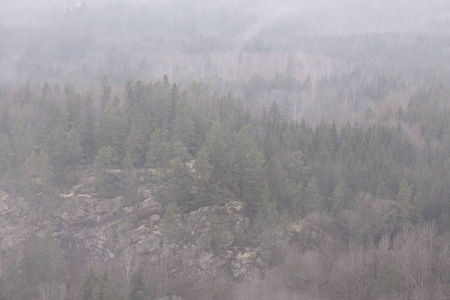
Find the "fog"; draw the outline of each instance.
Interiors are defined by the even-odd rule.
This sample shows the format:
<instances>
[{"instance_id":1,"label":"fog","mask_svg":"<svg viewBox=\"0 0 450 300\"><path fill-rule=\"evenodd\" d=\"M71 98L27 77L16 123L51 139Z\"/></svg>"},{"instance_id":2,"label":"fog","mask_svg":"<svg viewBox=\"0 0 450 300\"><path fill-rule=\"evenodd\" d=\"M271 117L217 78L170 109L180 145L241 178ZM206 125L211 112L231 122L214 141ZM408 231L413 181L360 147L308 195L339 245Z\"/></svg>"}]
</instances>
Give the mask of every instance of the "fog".
<instances>
[{"instance_id":1,"label":"fog","mask_svg":"<svg viewBox=\"0 0 450 300\"><path fill-rule=\"evenodd\" d=\"M44 80L53 81L72 82L85 88L106 75L114 83L119 85L127 79L138 78L155 79L166 73L177 82L187 82L214 77L226 79L247 79L259 73L268 78L284 71L290 53L297 57L307 54L294 42L296 38L335 35L350 35L366 33L447 33L450 22L450 4L446 1L358 1L354 0L338 1L189 1L185 0L173 1L43 1L18 1L2 0L0 15L0 76L4 82L29 79L36 83ZM312 70L308 70L293 75L303 80ZM261 61L272 61L271 66L261 66ZM306 70L311 62L305 61ZM241 63L244 58L248 67Z\"/></svg>"},{"instance_id":2,"label":"fog","mask_svg":"<svg viewBox=\"0 0 450 300\"><path fill-rule=\"evenodd\" d=\"M450 299L450 191L448 186L450 175L450 0L215 0L83 0L0 0L0 299L168 299L220 299L224 300L247 299Z\"/></svg>"}]
</instances>

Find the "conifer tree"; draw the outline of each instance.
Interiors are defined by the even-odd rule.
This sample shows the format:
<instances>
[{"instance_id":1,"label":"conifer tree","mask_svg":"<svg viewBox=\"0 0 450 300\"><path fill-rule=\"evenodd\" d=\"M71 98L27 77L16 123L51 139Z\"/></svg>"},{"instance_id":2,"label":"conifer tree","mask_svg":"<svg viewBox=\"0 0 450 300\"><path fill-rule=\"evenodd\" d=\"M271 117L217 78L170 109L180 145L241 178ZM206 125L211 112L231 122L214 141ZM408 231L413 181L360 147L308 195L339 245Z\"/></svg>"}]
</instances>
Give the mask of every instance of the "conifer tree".
<instances>
[{"instance_id":1,"label":"conifer tree","mask_svg":"<svg viewBox=\"0 0 450 300\"><path fill-rule=\"evenodd\" d=\"M316 210L319 210L323 208L322 201L322 197L319 192L317 181L315 177L313 177L308 183L306 187L304 189L302 197L304 209L308 212Z\"/></svg>"},{"instance_id":2,"label":"conifer tree","mask_svg":"<svg viewBox=\"0 0 450 300\"><path fill-rule=\"evenodd\" d=\"M8 167L8 160L11 150L9 139L9 137L5 134L0 134L0 173L2 177L6 172Z\"/></svg>"},{"instance_id":3,"label":"conifer tree","mask_svg":"<svg viewBox=\"0 0 450 300\"><path fill-rule=\"evenodd\" d=\"M272 200L271 199L270 191L267 184L266 184L263 190L260 198L260 202L258 205L257 213L255 221L255 225L261 232L265 233L269 232L272 233L277 223L279 218L276 201Z\"/></svg>"},{"instance_id":4,"label":"conifer tree","mask_svg":"<svg viewBox=\"0 0 450 300\"><path fill-rule=\"evenodd\" d=\"M279 159L275 157L271 157L266 163L267 177L267 181L271 196L272 200L276 201L277 204L280 211L283 210L289 211L292 209L294 194L294 189L295 185L289 180L287 174L283 168Z\"/></svg>"},{"instance_id":5,"label":"conifer tree","mask_svg":"<svg viewBox=\"0 0 450 300\"><path fill-rule=\"evenodd\" d=\"M161 128L157 128L152 132L149 145L149 150L146 156L146 168L157 168L166 167L170 166L169 147L170 147L168 135L169 135L168 131L163 127Z\"/></svg>"},{"instance_id":6,"label":"conifer tree","mask_svg":"<svg viewBox=\"0 0 450 300\"><path fill-rule=\"evenodd\" d=\"M83 281L82 288L82 299L85 300L92 300L95 295L98 294L98 283L99 279L95 273L91 268L88 274ZM97 287L97 292L96 290Z\"/></svg>"},{"instance_id":7,"label":"conifer tree","mask_svg":"<svg viewBox=\"0 0 450 300\"><path fill-rule=\"evenodd\" d=\"M257 147L256 146L251 135L252 127L251 125L247 125L242 128L234 137L234 143L232 151L233 166L231 171L232 171L234 181L237 186L237 192L240 197L242 197L244 181L245 172L247 161L247 156L253 148Z\"/></svg>"},{"instance_id":8,"label":"conifer tree","mask_svg":"<svg viewBox=\"0 0 450 300\"><path fill-rule=\"evenodd\" d=\"M117 153L121 158L125 154L125 150L126 128L126 122L125 118L121 116L117 107L111 104L109 104L105 109L100 116L96 129L95 136L96 148L99 149L106 146L112 147Z\"/></svg>"},{"instance_id":9,"label":"conifer tree","mask_svg":"<svg viewBox=\"0 0 450 300\"><path fill-rule=\"evenodd\" d=\"M100 150L94 161L94 167L93 165L94 173L95 185L97 190L102 197L113 197L117 194L118 180L117 175L118 160L116 151L112 147L108 146L103 146Z\"/></svg>"},{"instance_id":10,"label":"conifer tree","mask_svg":"<svg viewBox=\"0 0 450 300\"><path fill-rule=\"evenodd\" d=\"M397 210L397 214L399 225L401 229L407 229L412 226L411 219L411 214L413 210L412 201L412 186L408 185L406 180L403 180L400 185L400 187L394 204Z\"/></svg>"},{"instance_id":11,"label":"conifer tree","mask_svg":"<svg viewBox=\"0 0 450 300\"><path fill-rule=\"evenodd\" d=\"M178 210L177 204L175 202L171 202L166 205L164 212L162 226L163 231L165 236L166 236L170 239L174 239L176 240L180 237L180 233L177 222L176 218L176 214Z\"/></svg>"},{"instance_id":12,"label":"conifer tree","mask_svg":"<svg viewBox=\"0 0 450 300\"><path fill-rule=\"evenodd\" d=\"M145 118L142 112L138 112L131 117L131 127L125 141L125 150L130 153L133 163L137 167L141 167L144 165L146 156L148 149L148 145L149 141L147 137L148 135L148 131L145 122Z\"/></svg>"},{"instance_id":13,"label":"conifer tree","mask_svg":"<svg viewBox=\"0 0 450 300\"><path fill-rule=\"evenodd\" d=\"M134 165L131 156L129 152L127 153L122 161L120 166L121 170L119 174L119 178L121 193L124 197L126 202L130 204L134 204L138 201L137 186L137 180Z\"/></svg>"},{"instance_id":14,"label":"conifer tree","mask_svg":"<svg viewBox=\"0 0 450 300\"><path fill-rule=\"evenodd\" d=\"M293 153L292 152L291 158L289 164L288 174L290 179L297 185L301 183L306 184L307 182L308 168L305 163L305 158L302 152L300 150Z\"/></svg>"},{"instance_id":15,"label":"conifer tree","mask_svg":"<svg viewBox=\"0 0 450 300\"><path fill-rule=\"evenodd\" d=\"M198 155L193 166L195 179L195 184L198 190L196 193L196 201L203 204L206 204L210 198L213 191L213 182L211 176L212 170L212 166L209 164L208 159L209 154L206 147L202 147L198 153Z\"/></svg>"},{"instance_id":16,"label":"conifer tree","mask_svg":"<svg viewBox=\"0 0 450 300\"><path fill-rule=\"evenodd\" d=\"M252 219L256 216L256 212L261 193L263 190L267 179L266 176L266 171L264 157L263 153L254 148L247 156L247 161L243 183L242 199L246 205L246 214Z\"/></svg>"},{"instance_id":17,"label":"conifer tree","mask_svg":"<svg viewBox=\"0 0 450 300\"><path fill-rule=\"evenodd\" d=\"M130 300L142 300L146 299L147 293L146 288L143 281L142 273L140 270L134 274L132 281L132 285L130 295Z\"/></svg>"}]
</instances>

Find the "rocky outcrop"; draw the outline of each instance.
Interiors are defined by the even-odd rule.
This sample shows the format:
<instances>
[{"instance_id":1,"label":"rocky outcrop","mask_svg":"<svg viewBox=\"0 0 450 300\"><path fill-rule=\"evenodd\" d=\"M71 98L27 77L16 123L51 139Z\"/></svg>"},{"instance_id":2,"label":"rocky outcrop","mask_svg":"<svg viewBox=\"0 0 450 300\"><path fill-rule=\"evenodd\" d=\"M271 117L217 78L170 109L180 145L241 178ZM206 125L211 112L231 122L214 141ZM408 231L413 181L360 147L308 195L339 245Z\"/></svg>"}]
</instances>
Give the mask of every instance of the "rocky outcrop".
<instances>
[{"instance_id":1,"label":"rocky outcrop","mask_svg":"<svg viewBox=\"0 0 450 300\"><path fill-rule=\"evenodd\" d=\"M4 253L12 249L19 249L29 231L33 230L40 235L47 231L51 231L64 249L78 248L92 260L107 261L122 253L124 249L129 249L138 255L145 256L151 261L157 261L163 255L181 260L201 273L212 267L227 268L236 279L259 277L264 267L261 257L261 249L256 247L243 247L238 241L242 234L249 230L249 221L244 216L242 202L232 201L220 206L203 207L189 213L176 215L176 231L180 233L176 238L167 236L164 231L163 206L152 197L152 186L141 185L139 192L143 200L138 203L130 204L122 197L107 199L101 199L89 188L93 178L88 178L85 183L77 186L60 196L61 205L51 214L38 214L22 199L14 199L4 191L0 191L0 251ZM33 219L35 215L39 215L38 219Z\"/></svg>"}]
</instances>

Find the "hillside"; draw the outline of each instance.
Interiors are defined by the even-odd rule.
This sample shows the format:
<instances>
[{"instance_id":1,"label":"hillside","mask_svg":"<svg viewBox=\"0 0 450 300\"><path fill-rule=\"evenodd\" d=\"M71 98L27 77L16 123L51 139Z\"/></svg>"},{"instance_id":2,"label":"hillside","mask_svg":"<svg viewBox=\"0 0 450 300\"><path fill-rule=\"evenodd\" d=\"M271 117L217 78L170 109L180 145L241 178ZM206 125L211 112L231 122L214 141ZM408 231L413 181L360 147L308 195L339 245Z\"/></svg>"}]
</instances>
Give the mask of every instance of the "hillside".
<instances>
[{"instance_id":1,"label":"hillside","mask_svg":"<svg viewBox=\"0 0 450 300\"><path fill-rule=\"evenodd\" d=\"M447 189L449 167L448 110L424 109L422 91L410 101L406 110L399 110L384 121L377 118L364 126L348 123L341 127L322 121L313 127L305 122L289 122L275 102L259 116L251 114L241 101L228 96L219 96L206 85L196 82L182 91L165 76L162 81L151 83L127 81L122 97L113 97L109 86L105 81L99 94L79 93L75 88L44 85L38 89L28 82L19 91L5 91L2 106L2 144L0 165L2 169L2 271L1 278L3 297L10 300L13 294L22 299L66 294L73 299L95 299L95 292L109 299L133 299L134 291L152 299L172 294L196 300L199 294L224 292L221 299L260 298L250 293L252 285L258 291L258 280L264 280L263 286L277 286L266 293L290 297L332 299L336 293L347 299L387 297L397 298L410 293L416 298L431 297L436 291L445 297L449 270L448 233L450 214ZM426 102L444 105L445 88L431 90ZM422 125L419 132L413 130L417 119L428 113L435 117Z\"/></svg>"},{"instance_id":2,"label":"hillside","mask_svg":"<svg viewBox=\"0 0 450 300\"><path fill-rule=\"evenodd\" d=\"M371 1L365 0L321 1L187 0L153 1L4 0L0 12L0 299L35 300L129 300L376 299L450 299L450 74L449 1Z\"/></svg>"}]
</instances>

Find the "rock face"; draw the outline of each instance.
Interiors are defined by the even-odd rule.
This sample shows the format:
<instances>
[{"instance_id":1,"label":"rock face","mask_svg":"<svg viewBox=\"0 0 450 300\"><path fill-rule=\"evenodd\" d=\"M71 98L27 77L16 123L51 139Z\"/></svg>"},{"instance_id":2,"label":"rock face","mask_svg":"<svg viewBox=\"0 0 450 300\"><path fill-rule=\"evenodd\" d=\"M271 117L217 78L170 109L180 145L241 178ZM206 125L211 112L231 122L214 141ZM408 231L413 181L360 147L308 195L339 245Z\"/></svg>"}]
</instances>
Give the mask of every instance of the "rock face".
<instances>
[{"instance_id":1,"label":"rock face","mask_svg":"<svg viewBox=\"0 0 450 300\"><path fill-rule=\"evenodd\" d=\"M152 197L152 186L142 185L139 190L142 201L130 205L123 197L108 199L98 198L89 186L90 178L86 183L75 187L68 192L60 195L61 205L51 214L42 215L37 213L22 199L14 199L4 191L0 191L0 252L4 253L12 249L19 249L27 234L32 230L41 235L46 231L51 231L64 249L78 248L93 261L107 261L120 254L125 249L130 249L136 254L148 257L150 261L157 261L161 255L174 256L201 273L212 266L216 267L227 268L236 279L259 277L264 266L260 259L261 251L258 247L244 247L240 239L249 229L249 221L243 215L243 203L231 201L221 206L202 207L195 211L185 214L176 214L173 231L178 232L175 237L167 235L164 227L163 206Z\"/></svg>"}]
</instances>

